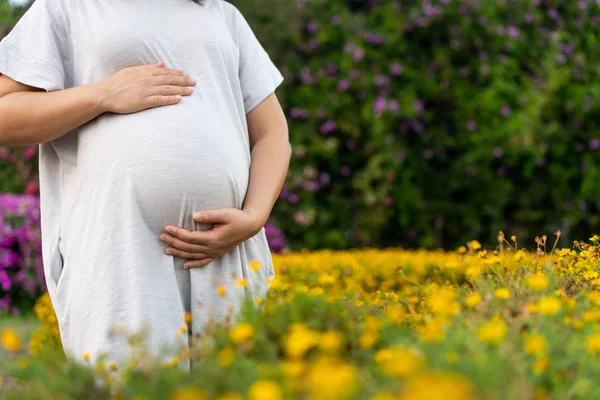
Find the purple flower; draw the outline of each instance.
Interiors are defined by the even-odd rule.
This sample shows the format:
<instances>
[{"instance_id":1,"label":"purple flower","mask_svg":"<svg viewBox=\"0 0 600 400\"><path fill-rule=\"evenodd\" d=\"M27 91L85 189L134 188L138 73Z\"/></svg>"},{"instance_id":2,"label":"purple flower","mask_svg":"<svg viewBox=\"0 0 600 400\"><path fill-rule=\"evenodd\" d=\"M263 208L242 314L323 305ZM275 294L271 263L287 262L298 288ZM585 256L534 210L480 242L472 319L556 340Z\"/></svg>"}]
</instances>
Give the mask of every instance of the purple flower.
<instances>
[{"instance_id":1,"label":"purple flower","mask_svg":"<svg viewBox=\"0 0 600 400\"><path fill-rule=\"evenodd\" d=\"M524 17L525 22L528 23L533 23L535 19L534 19L533 15L532 15L528 13Z\"/></svg>"},{"instance_id":2,"label":"purple flower","mask_svg":"<svg viewBox=\"0 0 600 400\"><path fill-rule=\"evenodd\" d=\"M395 99L393 99L388 102L388 110L392 112L394 114L398 114L400 110L400 106L398 101Z\"/></svg>"},{"instance_id":3,"label":"purple flower","mask_svg":"<svg viewBox=\"0 0 600 400\"><path fill-rule=\"evenodd\" d=\"M389 79L387 76L381 75L375 75L373 78L373 83L377 86L386 86L388 85L390 80Z\"/></svg>"},{"instance_id":4,"label":"purple flower","mask_svg":"<svg viewBox=\"0 0 600 400\"><path fill-rule=\"evenodd\" d=\"M584 162L581 162L580 167L581 171L584 172L588 170L589 168L588 164Z\"/></svg>"},{"instance_id":5,"label":"purple flower","mask_svg":"<svg viewBox=\"0 0 600 400\"><path fill-rule=\"evenodd\" d=\"M424 104L423 100L418 99L413 102L413 106L414 110L418 113L422 112L424 109Z\"/></svg>"},{"instance_id":6,"label":"purple flower","mask_svg":"<svg viewBox=\"0 0 600 400\"><path fill-rule=\"evenodd\" d=\"M316 33L319 27L319 25L317 21L311 20L307 25L307 29L310 34L312 34Z\"/></svg>"},{"instance_id":7,"label":"purple flower","mask_svg":"<svg viewBox=\"0 0 600 400\"><path fill-rule=\"evenodd\" d=\"M321 127L321 132L326 135L336 130L337 129L337 125L334 121L330 120L327 120Z\"/></svg>"},{"instance_id":8,"label":"purple flower","mask_svg":"<svg viewBox=\"0 0 600 400\"><path fill-rule=\"evenodd\" d=\"M2 146L4 147L0 147L0 159L8 159L10 156L10 152L9 148Z\"/></svg>"},{"instance_id":9,"label":"purple flower","mask_svg":"<svg viewBox=\"0 0 600 400\"><path fill-rule=\"evenodd\" d=\"M403 67L400 63L396 62L393 62L390 66L390 74L393 76L399 76L403 74Z\"/></svg>"},{"instance_id":10,"label":"purple flower","mask_svg":"<svg viewBox=\"0 0 600 400\"><path fill-rule=\"evenodd\" d=\"M297 194L293 193L288 196L288 202L293 205L298 204L299 200L299 196Z\"/></svg>"},{"instance_id":11,"label":"purple flower","mask_svg":"<svg viewBox=\"0 0 600 400\"><path fill-rule=\"evenodd\" d=\"M35 157L37 153L37 147L33 146L30 146L23 150L22 154L25 159L29 161Z\"/></svg>"},{"instance_id":12,"label":"purple flower","mask_svg":"<svg viewBox=\"0 0 600 400\"><path fill-rule=\"evenodd\" d=\"M596 139L598 138L594 138L589 141L589 145L590 149L595 150L599 149L600 147L600 140Z\"/></svg>"},{"instance_id":13,"label":"purple flower","mask_svg":"<svg viewBox=\"0 0 600 400\"><path fill-rule=\"evenodd\" d=\"M324 172L319 175L319 181L324 185L328 185L330 182L330 177L329 173L325 172Z\"/></svg>"},{"instance_id":14,"label":"purple flower","mask_svg":"<svg viewBox=\"0 0 600 400\"><path fill-rule=\"evenodd\" d=\"M471 120L469 120L466 124L466 129L471 132L475 131L477 128L477 123L475 121Z\"/></svg>"},{"instance_id":15,"label":"purple flower","mask_svg":"<svg viewBox=\"0 0 600 400\"><path fill-rule=\"evenodd\" d=\"M365 35L365 40L370 44L374 46L378 46L384 43L385 39L382 35L376 34L369 32Z\"/></svg>"},{"instance_id":16,"label":"purple flower","mask_svg":"<svg viewBox=\"0 0 600 400\"><path fill-rule=\"evenodd\" d=\"M404 161L406 157L406 155L405 151L397 151L395 155L395 159L400 163Z\"/></svg>"},{"instance_id":17,"label":"purple flower","mask_svg":"<svg viewBox=\"0 0 600 400\"><path fill-rule=\"evenodd\" d=\"M342 17L339 15L333 15L330 21L332 25L340 25L342 22Z\"/></svg>"},{"instance_id":18,"label":"purple flower","mask_svg":"<svg viewBox=\"0 0 600 400\"><path fill-rule=\"evenodd\" d=\"M319 190L320 189L320 185L319 182L310 181L306 181L303 185L304 189L310 192L315 192Z\"/></svg>"},{"instance_id":19,"label":"purple flower","mask_svg":"<svg viewBox=\"0 0 600 400\"><path fill-rule=\"evenodd\" d=\"M587 203L585 201L581 200L579 201L578 202L578 207L580 211L586 211L587 209Z\"/></svg>"},{"instance_id":20,"label":"purple flower","mask_svg":"<svg viewBox=\"0 0 600 400\"><path fill-rule=\"evenodd\" d=\"M0 270L0 288L1 286L4 291L8 291L12 288L12 283L10 278L5 270Z\"/></svg>"},{"instance_id":21,"label":"purple flower","mask_svg":"<svg viewBox=\"0 0 600 400\"><path fill-rule=\"evenodd\" d=\"M507 117L511 114L511 108L509 106L505 105L501 108L500 113L501 115L506 118Z\"/></svg>"},{"instance_id":22,"label":"purple flower","mask_svg":"<svg viewBox=\"0 0 600 400\"><path fill-rule=\"evenodd\" d=\"M494 157L499 158L504 154L504 150L500 147L496 147L493 149L493 153Z\"/></svg>"},{"instance_id":23,"label":"purple flower","mask_svg":"<svg viewBox=\"0 0 600 400\"><path fill-rule=\"evenodd\" d=\"M351 174L351 170L350 167L346 166L343 166L340 170L341 175L344 176L349 176Z\"/></svg>"},{"instance_id":24,"label":"purple flower","mask_svg":"<svg viewBox=\"0 0 600 400\"><path fill-rule=\"evenodd\" d=\"M341 92L344 92L349 89L351 84L350 83L348 80L344 79L344 80L339 81L337 86L337 90Z\"/></svg>"},{"instance_id":25,"label":"purple flower","mask_svg":"<svg viewBox=\"0 0 600 400\"><path fill-rule=\"evenodd\" d=\"M356 146L356 141L352 139L348 139L346 143L346 147L349 149L354 149Z\"/></svg>"},{"instance_id":26,"label":"purple flower","mask_svg":"<svg viewBox=\"0 0 600 400\"><path fill-rule=\"evenodd\" d=\"M520 33L519 29L515 26L509 26L506 30L509 37L513 38L514 39L518 37Z\"/></svg>"},{"instance_id":27,"label":"purple flower","mask_svg":"<svg viewBox=\"0 0 600 400\"><path fill-rule=\"evenodd\" d=\"M373 114L376 116L380 116L387 107L387 103L386 99L382 96L378 96L373 104Z\"/></svg>"}]
</instances>

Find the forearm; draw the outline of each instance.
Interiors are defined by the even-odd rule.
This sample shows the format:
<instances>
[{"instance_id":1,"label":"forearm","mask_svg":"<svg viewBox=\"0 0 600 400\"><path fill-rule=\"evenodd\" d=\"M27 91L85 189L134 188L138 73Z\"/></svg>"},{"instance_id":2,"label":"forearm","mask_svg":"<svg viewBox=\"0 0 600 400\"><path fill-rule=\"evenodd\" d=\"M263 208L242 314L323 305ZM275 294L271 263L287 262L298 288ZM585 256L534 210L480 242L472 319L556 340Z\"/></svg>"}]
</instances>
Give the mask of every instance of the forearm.
<instances>
[{"instance_id":1,"label":"forearm","mask_svg":"<svg viewBox=\"0 0 600 400\"><path fill-rule=\"evenodd\" d=\"M102 92L96 84L89 84L63 90L49 92L41 91L30 92L26 91L10 93L0 98L0 145L24 146L37 144L53 140L88 122L105 111L102 101Z\"/></svg>"},{"instance_id":2,"label":"forearm","mask_svg":"<svg viewBox=\"0 0 600 400\"><path fill-rule=\"evenodd\" d=\"M243 210L256 218L258 232L266 224L273 207L282 189L288 170L292 151L288 138L288 134L284 135L278 132L273 132L270 134L266 135L256 142L252 150L251 157L250 179L244 203Z\"/></svg>"}]
</instances>

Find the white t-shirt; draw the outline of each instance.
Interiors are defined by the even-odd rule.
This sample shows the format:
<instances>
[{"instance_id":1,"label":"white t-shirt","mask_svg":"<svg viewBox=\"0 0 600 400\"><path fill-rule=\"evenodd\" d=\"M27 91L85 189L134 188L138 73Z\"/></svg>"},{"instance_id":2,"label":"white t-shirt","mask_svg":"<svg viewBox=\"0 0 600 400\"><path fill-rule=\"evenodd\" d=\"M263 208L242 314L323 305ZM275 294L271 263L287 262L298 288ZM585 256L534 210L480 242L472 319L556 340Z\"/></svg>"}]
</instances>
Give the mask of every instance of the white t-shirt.
<instances>
[{"instance_id":1,"label":"white t-shirt","mask_svg":"<svg viewBox=\"0 0 600 400\"><path fill-rule=\"evenodd\" d=\"M208 230L212 226L194 223L191 212L221 208L242 208L248 185L251 158L246 114L273 92L284 79L239 11L225 0L205 0L203 7L187 0L37 0L0 44L0 73L25 84L53 91L104 80L125 67L165 61L167 67L183 70L196 79L195 92L177 104L127 114L105 113L56 140L40 144L39 156L43 263L48 290L58 318L62 343L68 355L79 361L88 352L93 359L105 351L114 361L130 356L126 340L110 333L114 325L135 333L146 326L151 349L155 351L165 344L187 344L187 335L178 334L187 309L192 313L194 332L201 332L211 314L217 321L237 312L244 292L254 297L266 296L268 279L274 275L272 260L264 230L203 268L182 269L183 259L164 254L167 245L158 238L169 223L191 230ZM261 264L259 271L250 270L249 263L256 258ZM248 283L246 289L236 284L244 277ZM216 291L221 285L226 291L223 296Z\"/></svg>"}]
</instances>

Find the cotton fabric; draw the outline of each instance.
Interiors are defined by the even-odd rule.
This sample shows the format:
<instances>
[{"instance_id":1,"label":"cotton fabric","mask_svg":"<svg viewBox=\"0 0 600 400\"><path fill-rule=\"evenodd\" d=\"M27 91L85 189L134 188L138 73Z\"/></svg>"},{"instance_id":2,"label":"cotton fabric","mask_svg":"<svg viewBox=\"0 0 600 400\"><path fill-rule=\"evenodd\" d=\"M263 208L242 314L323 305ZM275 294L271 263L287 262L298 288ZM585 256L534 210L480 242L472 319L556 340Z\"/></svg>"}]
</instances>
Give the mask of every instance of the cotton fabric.
<instances>
[{"instance_id":1,"label":"cotton fabric","mask_svg":"<svg viewBox=\"0 0 600 400\"><path fill-rule=\"evenodd\" d=\"M86 352L93 362L101 353L109 354L107 361L122 363L131 355L126 339L112 330L117 326L128 332L147 332L147 346L157 354L167 348L187 345L188 337L179 333L186 311L192 313L192 332L201 332L211 318L217 322L236 316L243 296L265 297L274 269L264 229L226 254L202 268L182 269L184 259L164 254L167 244L158 239L165 226L171 224L190 230L208 230L212 226L193 222L192 212L223 208L242 208L248 185L251 158L246 115L282 83L283 77L257 39L247 21L235 6L223 0L206 0L203 7L187 0L37 0L0 44L0 72L20 82L50 91L59 90L104 80L126 67L165 61L167 67L183 70L196 79L195 92L178 103L130 114L105 113L59 138L39 145L39 156L43 266L48 290L57 315L61 338L67 356L80 361ZM261 267L257 272L249 269L250 261L259 260ZM244 277L249 284L244 288L236 284ZM189 362L181 360L180 367L189 370ZM217 292L218 286L226 289L223 296Z\"/></svg>"}]
</instances>

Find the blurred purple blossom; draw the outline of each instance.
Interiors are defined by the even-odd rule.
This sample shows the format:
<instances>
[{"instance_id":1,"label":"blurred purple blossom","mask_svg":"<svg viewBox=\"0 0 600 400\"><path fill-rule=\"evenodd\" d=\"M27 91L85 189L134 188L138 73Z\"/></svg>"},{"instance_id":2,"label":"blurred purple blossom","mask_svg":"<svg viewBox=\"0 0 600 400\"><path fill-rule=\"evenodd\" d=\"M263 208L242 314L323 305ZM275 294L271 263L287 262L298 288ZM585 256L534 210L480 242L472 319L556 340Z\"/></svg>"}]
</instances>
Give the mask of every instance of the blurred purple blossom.
<instances>
[{"instance_id":1,"label":"blurred purple blossom","mask_svg":"<svg viewBox=\"0 0 600 400\"><path fill-rule=\"evenodd\" d=\"M327 135L328 134L336 130L337 128L337 124L334 122L336 121L328 120L322 125L320 129L322 133Z\"/></svg>"},{"instance_id":2,"label":"blurred purple blossom","mask_svg":"<svg viewBox=\"0 0 600 400\"><path fill-rule=\"evenodd\" d=\"M343 166L340 170L341 175L344 176L349 176L351 174L351 170L350 167L346 166Z\"/></svg>"},{"instance_id":3,"label":"blurred purple blossom","mask_svg":"<svg viewBox=\"0 0 600 400\"><path fill-rule=\"evenodd\" d=\"M493 149L493 153L494 157L499 158L504 154L504 150L500 147L496 147Z\"/></svg>"},{"instance_id":4,"label":"blurred purple blossom","mask_svg":"<svg viewBox=\"0 0 600 400\"><path fill-rule=\"evenodd\" d=\"M471 132L475 131L477 128L477 124L475 121L471 120L468 120L466 124L466 129Z\"/></svg>"},{"instance_id":5,"label":"blurred purple blossom","mask_svg":"<svg viewBox=\"0 0 600 400\"><path fill-rule=\"evenodd\" d=\"M511 109L508 105L504 105L500 110L500 114L504 117L508 117L511 113Z\"/></svg>"},{"instance_id":6,"label":"blurred purple blossom","mask_svg":"<svg viewBox=\"0 0 600 400\"><path fill-rule=\"evenodd\" d=\"M387 107L387 102L384 96L378 96L373 104L373 114L376 116L380 116Z\"/></svg>"},{"instance_id":7,"label":"blurred purple blossom","mask_svg":"<svg viewBox=\"0 0 600 400\"><path fill-rule=\"evenodd\" d=\"M598 150L600 147L600 140L596 139L598 138L594 138L589 141L589 145L590 149L594 150Z\"/></svg>"},{"instance_id":8,"label":"blurred purple blossom","mask_svg":"<svg viewBox=\"0 0 600 400\"><path fill-rule=\"evenodd\" d=\"M398 76L402 75L404 70L402 65L401 64L397 62L393 62L390 66L390 74L393 76Z\"/></svg>"}]
</instances>

